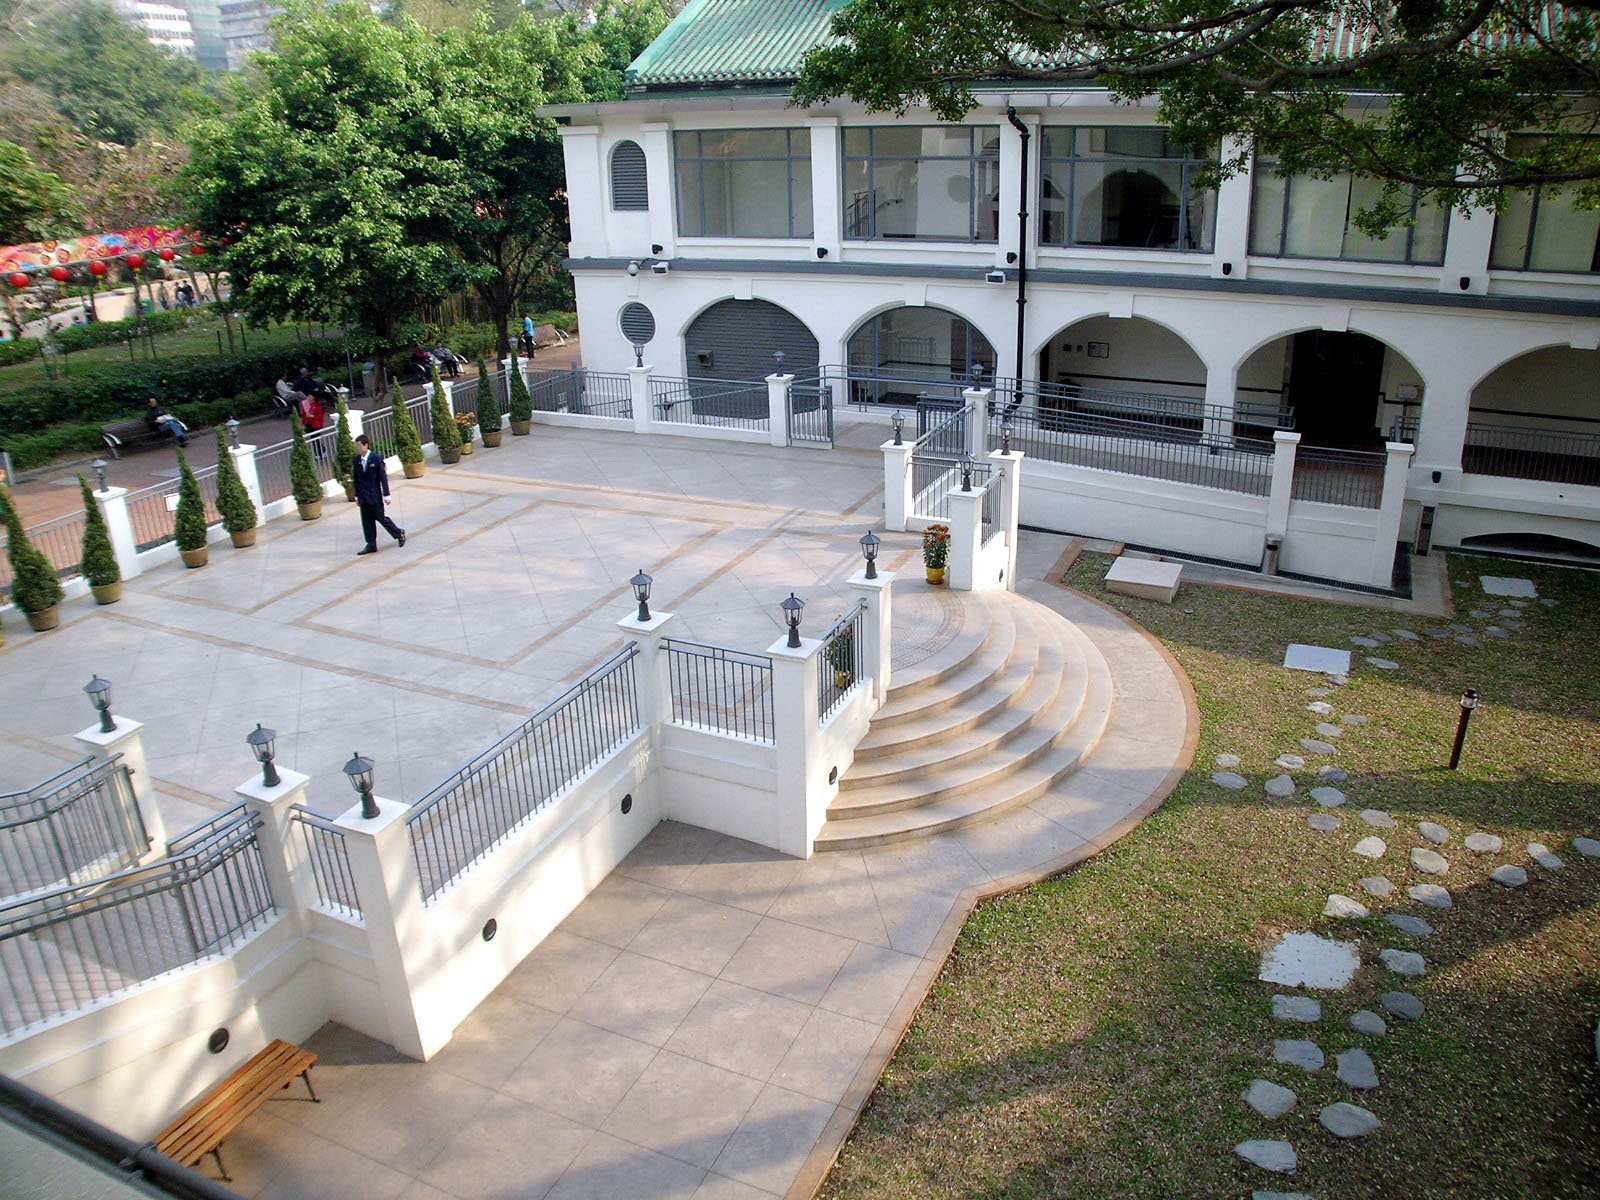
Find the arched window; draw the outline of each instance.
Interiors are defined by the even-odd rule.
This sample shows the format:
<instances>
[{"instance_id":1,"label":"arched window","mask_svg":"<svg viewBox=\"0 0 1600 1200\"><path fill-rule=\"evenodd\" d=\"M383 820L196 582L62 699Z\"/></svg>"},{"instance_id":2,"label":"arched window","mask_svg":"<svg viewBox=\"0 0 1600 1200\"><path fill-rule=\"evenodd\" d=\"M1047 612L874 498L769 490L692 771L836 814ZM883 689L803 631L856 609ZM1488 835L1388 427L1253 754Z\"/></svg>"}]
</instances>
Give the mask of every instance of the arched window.
<instances>
[{"instance_id":1,"label":"arched window","mask_svg":"<svg viewBox=\"0 0 1600 1200\"><path fill-rule=\"evenodd\" d=\"M622 141L613 148L611 155L611 193L613 209L619 211L646 211L648 207L648 190L646 158L642 148L634 141Z\"/></svg>"}]
</instances>

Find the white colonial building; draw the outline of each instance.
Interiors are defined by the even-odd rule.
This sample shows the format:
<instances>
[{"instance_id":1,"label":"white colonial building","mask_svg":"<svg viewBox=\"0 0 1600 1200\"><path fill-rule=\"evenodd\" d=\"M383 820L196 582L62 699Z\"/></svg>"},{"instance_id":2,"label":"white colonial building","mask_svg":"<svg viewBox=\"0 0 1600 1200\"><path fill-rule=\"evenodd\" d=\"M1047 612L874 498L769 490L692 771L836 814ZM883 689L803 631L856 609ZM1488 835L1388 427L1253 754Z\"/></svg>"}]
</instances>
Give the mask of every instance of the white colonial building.
<instances>
[{"instance_id":1,"label":"white colonial building","mask_svg":"<svg viewBox=\"0 0 1600 1200\"><path fill-rule=\"evenodd\" d=\"M1094 86L979 91L980 104L961 124L940 124L929 113L872 114L844 101L803 111L786 103L802 53L824 35L837 0L694 0L631 68L629 97L618 103L560 106L572 219L571 258L589 368L633 365L637 343L656 370L701 381L759 380L776 369L832 385L833 401L903 407L993 382L991 438L1008 417L1021 447L1066 473L1030 470L1022 501L1024 522L1237 562L1258 563L1266 538L1282 537L1285 569L1386 587L1386 572L1345 568L1337 538L1312 551L1317 534L1381 506L1384 469L1405 468L1403 493L1390 483L1396 521L1361 532L1410 544L1600 553L1600 220L1561 195L1516 193L1500 215L1414 205L1414 221L1379 240L1360 233L1351 218L1379 189L1367 179L1280 178L1262 161L1212 191L1196 185L1196 169L1217 150L1192 152L1169 141L1152 108L1117 102ZM1273 447L1298 451L1301 469L1274 519L1267 480Z\"/></svg>"}]
</instances>

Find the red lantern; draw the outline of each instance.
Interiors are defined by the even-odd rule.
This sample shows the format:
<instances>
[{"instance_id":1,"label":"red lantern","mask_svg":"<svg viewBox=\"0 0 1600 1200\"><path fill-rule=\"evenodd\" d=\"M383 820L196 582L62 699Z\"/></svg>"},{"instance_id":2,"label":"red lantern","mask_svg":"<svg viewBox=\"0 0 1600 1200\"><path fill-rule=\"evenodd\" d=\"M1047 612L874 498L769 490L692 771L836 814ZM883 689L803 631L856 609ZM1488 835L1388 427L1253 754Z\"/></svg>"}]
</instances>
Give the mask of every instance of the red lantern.
<instances>
[{"instance_id":1,"label":"red lantern","mask_svg":"<svg viewBox=\"0 0 1600 1200\"><path fill-rule=\"evenodd\" d=\"M125 260L128 267L134 270L140 269L145 263L145 257L141 254L136 253L127 255Z\"/></svg>"},{"instance_id":2,"label":"red lantern","mask_svg":"<svg viewBox=\"0 0 1600 1200\"><path fill-rule=\"evenodd\" d=\"M63 282L70 278L70 272L66 267L57 265L51 268L49 272L50 277L58 282Z\"/></svg>"},{"instance_id":3,"label":"red lantern","mask_svg":"<svg viewBox=\"0 0 1600 1200\"><path fill-rule=\"evenodd\" d=\"M194 256L203 256L206 252L205 247L199 243L194 243L189 248L189 253Z\"/></svg>"},{"instance_id":4,"label":"red lantern","mask_svg":"<svg viewBox=\"0 0 1600 1200\"><path fill-rule=\"evenodd\" d=\"M158 257L164 262L171 262L176 256L175 251L167 247L163 247L158 252Z\"/></svg>"},{"instance_id":5,"label":"red lantern","mask_svg":"<svg viewBox=\"0 0 1600 1200\"><path fill-rule=\"evenodd\" d=\"M19 290L24 289L30 285L31 281L30 277L23 272L17 271L8 275L8 280L14 288Z\"/></svg>"},{"instance_id":6,"label":"red lantern","mask_svg":"<svg viewBox=\"0 0 1600 1200\"><path fill-rule=\"evenodd\" d=\"M99 277L106 275L108 269L105 263L101 261L91 261L88 268L92 275Z\"/></svg>"}]
</instances>

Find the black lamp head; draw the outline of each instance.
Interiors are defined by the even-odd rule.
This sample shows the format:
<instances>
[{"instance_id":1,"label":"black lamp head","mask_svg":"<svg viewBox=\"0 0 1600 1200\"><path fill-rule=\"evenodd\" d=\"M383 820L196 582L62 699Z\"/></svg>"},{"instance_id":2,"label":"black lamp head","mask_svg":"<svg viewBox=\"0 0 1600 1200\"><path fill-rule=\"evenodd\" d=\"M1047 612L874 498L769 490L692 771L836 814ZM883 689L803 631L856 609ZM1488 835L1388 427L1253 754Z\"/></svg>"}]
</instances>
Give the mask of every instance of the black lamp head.
<instances>
[{"instance_id":1,"label":"black lamp head","mask_svg":"<svg viewBox=\"0 0 1600 1200\"><path fill-rule=\"evenodd\" d=\"M276 734L274 730L264 728L259 722L255 730L248 735L246 740L256 759L263 767L263 787L278 787L282 783L274 767L274 747Z\"/></svg>"},{"instance_id":2,"label":"black lamp head","mask_svg":"<svg viewBox=\"0 0 1600 1200\"><path fill-rule=\"evenodd\" d=\"M905 420L902 413L897 410L891 415L891 422L893 429L893 445L903 445L902 436Z\"/></svg>"},{"instance_id":3,"label":"black lamp head","mask_svg":"<svg viewBox=\"0 0 1600 1200\"><path fill-rule=\"evenodd\" d=\"M639 605L637 616L637 620L642 623L649 622L651 618L647 603L650 596L653 582L653 577L641 570L629 581Z\"/></svg>"},{"instance_id":4,"label":"black lamp head","mask_svg":"<svg viewBox=\"0 0 1600 1200\"><path fill-rule=\"evenodd\" d=\"M875 564L882 540L869 529L859 541L866 562L865 577L869 579L874 579L878 577Z\"/></svg>"},{"instance_id":5,"label":"black lamp head","mask_svg":"<svg viewBox=\"0 0 1600 1200\"><path fill-rule=\"evenodd\" d=\"M374 762L354 751L352 757L344 766L343 770L355 791L362 797L362 817L369 820L381 815L372 792Z\"/></svg>"},{"instance_id":6,"label":"black lamp head","mask_svg":"<svg viewBox=\"0 0 1600 1200\"><path fill-rule=\"evenodd\" d=\"M111 684L97 675L92 675L91 681L83 689L100 717L100 732L107 733L116 731L115 722L110 710L111 702Z\"/></svg>"},{"instance_id":7,"label":"black lamp head","mask_svg":"<svg viewBox=\"0 0 1600 1200\"><path fill-rule=\"evenodd\" d=\"M799 626L805 604L792 592L790 596L779 604L780 609L788 629L788 639L786 644L790 648L799 648L801 644L799 636Z\"/></svg>"}]
</instances>

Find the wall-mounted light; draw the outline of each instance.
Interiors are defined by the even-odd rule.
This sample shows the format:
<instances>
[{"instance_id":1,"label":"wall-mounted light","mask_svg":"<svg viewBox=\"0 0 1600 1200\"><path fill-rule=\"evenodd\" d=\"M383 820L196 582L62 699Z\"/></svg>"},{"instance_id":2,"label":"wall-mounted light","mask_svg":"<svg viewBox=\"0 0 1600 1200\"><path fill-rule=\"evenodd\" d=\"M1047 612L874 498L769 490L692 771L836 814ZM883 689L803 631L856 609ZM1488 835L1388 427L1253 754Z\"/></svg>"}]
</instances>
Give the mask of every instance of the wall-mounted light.
<instances>
[{"instance_id":1,"label":"wall-mounted light","mask_svg":"<svg viewBox=\"0 0 1600 1200\"><path fill-rule=\"evenodd\" d=\"M631 260L626 267L627 274L631 277L635 277L639 274L640 266L638 260Z\"/></svg>"},{"instance_id":2,"label":"wall-mounted light","mask_svg":"<svg viewBox=\"0 0 1600 1200\"><path fill-rule=\"evenodd\" d=\"M1008 251L1005 256L1007 264L1015 264L1018 259L1018 254L1014 251Z\"/></svg>"},{"instance_id":3,"label":"wall-mounted light","mask_svg":"<svg viewBox=\"0 0 1600 1200\"><path fill-rule=\"evenodd\" d=\"M1459 288L1464 291L1469 290L1471 284L1471 280L1470 276L1461 276L1459 279Z\"/></svg>"},{"instance_id":4,"label":"wall-mounted light","mask_svg":"<svg viewBox=\"0 0 1600 1200\"><path fill-rule=\"evenodd\" d=\"M652 264L651 270L655 274L660 275L664 275L668 273L670 268L669 263L665 261L659 261Z\"/></svg>"},{"instance_id":5,"label":"wall-mounted light","mask_svg":"<svg viewBox=\"0 0 1600 1200\"><path fill-rule=\"evenodd\" d=\"M1224 262L1221 267L1221 271L1224 276L1231 276L1233 269L1233 264L1230 262Z\"/></svg>"}]
</instances>

